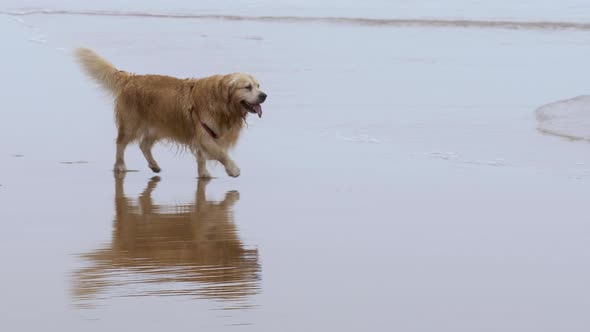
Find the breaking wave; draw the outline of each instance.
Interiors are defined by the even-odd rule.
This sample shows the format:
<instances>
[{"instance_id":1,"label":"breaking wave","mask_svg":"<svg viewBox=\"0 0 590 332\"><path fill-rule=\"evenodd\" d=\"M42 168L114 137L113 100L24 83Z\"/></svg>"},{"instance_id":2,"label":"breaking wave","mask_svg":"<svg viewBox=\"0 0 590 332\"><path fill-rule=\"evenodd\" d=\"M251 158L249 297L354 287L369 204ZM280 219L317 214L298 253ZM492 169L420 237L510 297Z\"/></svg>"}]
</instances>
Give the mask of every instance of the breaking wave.
<instances>
[{"instance_id":1,"label":"breaking wave","mask_svg":"<svg viewBox=\"0 0 590 332\"><path fill-rule=\"evenodd\" d=\"M46 15L93 16L153 18L180 19L212 19L216 20L269 22L288 23L316 23L390 27L436 27L469 28L514 29L533 30L590 30L590 23L558 21L515 21L501 20L497 21L489 20L447 19L389 19L342 17L318 17L296 16L248 16L213 14L184 14L151 12L117 11L73 10L59 10L42 9L38 10L6 11L0 11L0 14L13 16Z\"/></svg>"},{"instance_id":2,"label":"breaking wave","mask_svg":"<svg viewBox=\"0 0 590 332\"><path fill-rule=\"evenodd\" d=\"M552 103L542 106L536 110L537 124L537 129L542 132L547 134L554 135L574 140L586 140L590 141L590 96L585 95L569 99Z\"/></svg>"}]
</instances>

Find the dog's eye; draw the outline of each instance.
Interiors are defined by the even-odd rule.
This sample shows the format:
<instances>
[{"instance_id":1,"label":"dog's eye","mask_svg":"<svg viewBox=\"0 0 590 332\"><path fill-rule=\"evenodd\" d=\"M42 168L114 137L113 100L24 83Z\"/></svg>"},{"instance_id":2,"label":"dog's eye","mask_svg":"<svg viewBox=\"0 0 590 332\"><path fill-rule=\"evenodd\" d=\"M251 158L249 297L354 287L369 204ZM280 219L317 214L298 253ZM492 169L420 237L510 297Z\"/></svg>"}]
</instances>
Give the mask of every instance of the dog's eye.
<instances>
[{"instance_id":1,"label":"dog's eye","mask_svg":"<svg viewBox=\"0 0 590 332\"><path fill-rule=\"evenodd\" d=\"M249 85L245 87L245 89L252 90L252 85Z\"/></svg>"}]
</instances>

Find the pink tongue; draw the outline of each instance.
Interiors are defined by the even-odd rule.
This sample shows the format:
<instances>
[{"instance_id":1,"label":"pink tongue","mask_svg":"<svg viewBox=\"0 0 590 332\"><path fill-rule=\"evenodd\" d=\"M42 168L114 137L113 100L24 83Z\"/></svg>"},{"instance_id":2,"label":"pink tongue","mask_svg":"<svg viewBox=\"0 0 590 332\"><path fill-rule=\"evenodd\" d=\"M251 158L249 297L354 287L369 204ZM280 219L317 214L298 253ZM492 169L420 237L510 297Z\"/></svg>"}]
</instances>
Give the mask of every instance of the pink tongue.
<instances>
[{"instance_id":1,"label":"pink tongue","mask_svg":"<svg viewBox=\"0 0 590 332\"><path fill-rule=\"evenodd\" d=\"M260 104L256 105L252 105L254 109L259 116L260 119L262 115L262 109Z\"/></svg>"}]
</instances>

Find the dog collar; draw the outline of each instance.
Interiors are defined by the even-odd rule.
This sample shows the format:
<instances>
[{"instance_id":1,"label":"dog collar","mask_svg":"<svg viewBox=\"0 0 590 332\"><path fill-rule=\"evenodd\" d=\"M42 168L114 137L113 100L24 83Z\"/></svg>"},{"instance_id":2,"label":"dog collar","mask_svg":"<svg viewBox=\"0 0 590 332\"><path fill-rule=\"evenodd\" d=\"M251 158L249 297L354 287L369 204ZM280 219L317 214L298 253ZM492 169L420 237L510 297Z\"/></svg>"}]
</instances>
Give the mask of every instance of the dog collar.
<instances>
[{"instance_id":1,"label":"dog collar","mask_svg":"<svg viewBox=\"0 0 590 332\"><path fill-rule=\"evenodd\" d=\"M218 135L208 126L203 122L201 120L200 122L202 126L208 134L209 133L212 137L212 138L217 139L218 137Z\"/></svg>"},{"instance_id":2,"label":"dog collar","mask_svg":"<svg viewBox=\"0 0 590 332\"><path fill-rule=\"evenodd\" d=\"M202 121L198 113L194 108L192 106L190 110L191 114L195 115L197 119L203 128L213 139L217 139L219 136L208 126ZM193 126L194 124L194 119L191 115L191 119L193 122Z\"/></svg>"}]
</instances>

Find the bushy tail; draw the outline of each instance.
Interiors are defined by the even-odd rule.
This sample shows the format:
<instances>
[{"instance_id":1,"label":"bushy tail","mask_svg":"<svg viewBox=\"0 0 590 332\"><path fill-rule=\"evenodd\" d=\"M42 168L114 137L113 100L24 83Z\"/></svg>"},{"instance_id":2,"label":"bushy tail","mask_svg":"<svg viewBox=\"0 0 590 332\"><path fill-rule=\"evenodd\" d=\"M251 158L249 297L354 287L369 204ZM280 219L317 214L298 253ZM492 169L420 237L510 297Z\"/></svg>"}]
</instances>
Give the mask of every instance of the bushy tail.
<instances>
[{"instance_id":1,"label":"bushy tail","mask_svg":"<svg viewBox=\"0 0 590 332\"><path fill-rule=\"evenodd\" d=\"M84 70L89 76L102 85L106 89L115 94L119 92L129 74L118 70L110 63L91 50L84 48L79 48L75 50L75 56Z\"/></svg>"}]
</instances>

